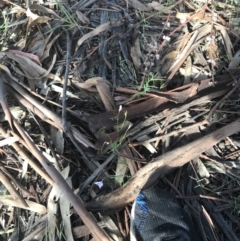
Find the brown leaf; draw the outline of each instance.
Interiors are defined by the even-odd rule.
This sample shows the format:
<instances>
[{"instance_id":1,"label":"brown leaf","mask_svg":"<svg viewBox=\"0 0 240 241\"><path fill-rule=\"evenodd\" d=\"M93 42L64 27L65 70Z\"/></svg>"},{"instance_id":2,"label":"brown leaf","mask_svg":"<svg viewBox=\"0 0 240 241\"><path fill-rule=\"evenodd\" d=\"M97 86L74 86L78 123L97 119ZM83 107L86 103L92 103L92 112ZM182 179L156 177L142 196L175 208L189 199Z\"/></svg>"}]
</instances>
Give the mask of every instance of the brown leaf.
<instances>
[{"instance_id":1,"label":"brown leaf","mask_svg":"<svg viewBox=\"0 0 240 241\"><path fill-rule=\"evenodd\" d=\"M136 70L138 70L141 64L142 53L141 52L139 38L136 38L135 43L134 41L134 45L135 46L131 47L131 51L130 54L134 64Z\"/></svg>"},{"instance_id":2,"label":"brown leaf","mask_svg":"<svg viewBox=\"0 0 240 241\"><path fill-rule=\"evenodd\" d=\"M107 111L113 110L114 108L114 101L112 95L110 91L110 85L111 85L109 81L100 77L95 77L87 80L83 83L76 83L76 86L87 90L91 90L93 85L94 86L95 86L102 100Z\"/></svg>"},{"instance_id":3,"label":"brown leaf","mask_svg":"<svg viewBox=\"0 0 240 241\"><path fill-rule=\"evenodd\" d=\"M96 28L92 31L82 36L78 41L77 45L76 50L81 46L83 42L90 38L95 36L96 35L97 35L102 32L107 30L109 28L110 24L111 23L105 23L103 24L102 24Z\"/></svg>"},{"instance_id":4,"label":"brown leaf","mask_svg":"<svg viewBox=\"0 0 240 241\"><path fill-rule=\"evenodd\" d=\"M36 4L31 4L29 7L30 10L36 10L40 12L47 13L53 15L58 18L61 19L59 15L55 13L52 9L47 8L42 5Z\"/></svg>"},{"instance_id":5,"label":"brown leaf","mask_svg":"<svg viewBox=\"0 0 240 241\"><path fill-rule=\"evenodd\" d=\"M152 8L150 8L137 0L129 0L129 4L134 8L140 11L148 11Z\"/></svg>"},{"instance_id":6,"label":"brown leaf","mask_svg":"<svg viewBox=\"0 0 240 241\"><path fill-rule=\"evenodd\" d=\"M166 10L164 11L168 10L164 8L166 7L162 4L158 2L154 1L152 1L152 2L147 4L148 7L151 8L155 9L156 10L161 11Z\"/></svg>"},{"instance_id":7,"label":"brown leaf","mask_svg":"<svg viewBox=\"0 0 240 241\"><path fill-rule=\"evenodd\" d=\"M85 24L89 24L90 22L88 18L81 12L78 10L76 12L77 16L82 23Z\"/></svg>"},{"instance_id":8,"label":"brown leaf","mask_svg":"<svg viewBox=\"0 0 240 241\"><path fill-rule=\"evenodd\" d=\"M42 56L39 58L41 58L41 62L42 61L49 56L49 53L52 46L58 38L60 35L61 34L59 34L55 36L47 45L44 51ZM46 43L48 41L47 39Z\"/></svg>"},{"instance_id":9,"label":"brown leaf","mask_svg":"<svg viewBox=\"0 0 240 241\"><path fill-rule=\"evenodd\" d=\"M32 20L29 23L28 29L29 28L37 24L38 23L44 23L52 19L46 16L40 16L31 12L30 8L28 8L26 12L26 16L30 18Z\"/></svg>"},{"instance_id":10,"label":"brown leaf","mask_svg":"<svg viewBox=\"0 0 240 241\"><path fill-rule=\"evenodd\" d=\"M30 8L28 8L26 12L25 12L27 16L29 19L27 27L26 34L24 40L23 46L24 48L26 44L26 40L28 35L29 29L39 23L45 23L52 19L46 16L38 16L38 15L31 12Z\"/></svg>"},{"instance_id":11,"label":"brown leaf","mask_svg":"<svg viewBox=\"0 0 240 241\"><path fill-rule=\"evenodd\" d=\"M62 80L57 76L53 74L50 73L55 63L56 59L56 53L53 57L53 59L50 68L47 70L46 70L28 58L27 57L18 55L19 54L14 54L10 52L6 52L5 54L11 59L15 60L21 67L28 78L33 79L41 79L45 77L46 77L60 81Z\"/></svg>"},{"instance_id":12,"label":"brown leaf","mask_svg":"<svg viewBox=\"0 0 240 241\"><path fill-rule=\"evenodd\" d=\"M83 226L77 226L72 228L73 234L75 238L80 238L92 233L90 232L89 228L85 225L81 225ZM101 222L103 221L99 222L98 221L98 225L102 228L106 227L105 226L105 222Z\"/></svg>"},{"instance_id":13,"label":"brown leaf","mask_svg":"<svg viewBox=\"0 0 240 241\"><path fill-rule=\"evenodd\" d=\"M31 54L32 53L27 53L17 50L9 50L10 53L16 54L20 56L24 56L35 62L40 65L41 65L41 63L37 55Z\"/></svg>"},{"instance_id":14,"label":"brown leaf","mask_svg":"<svg viewBox=\"0 0 240 241\"><path fill-rule=\"evenodd\" d=\"M220 31L221 34L224 41L225 46L227 54L227 56L229 59L230 61L233 57L232 52L233 46L229 36L224 26L219 25L215 25L215 28Z\"/></svg>"},{"instance_id":15,"label":"brown leaf","mask_svg":"<svg viewBox=\"0 0 240 241\"><path fill-rule=\"evenodd\" d=\"M76 52L77 50L80 46L81 46L83 42L90 38L95 36L104 31L108 30L110 26L115 25L113 26L118 26L122 24L121 20L113 23L106 23L102 24L96 28L92 31L82 36L78 41L77 46L75 50Z\"/></svg>"}]
</instances>

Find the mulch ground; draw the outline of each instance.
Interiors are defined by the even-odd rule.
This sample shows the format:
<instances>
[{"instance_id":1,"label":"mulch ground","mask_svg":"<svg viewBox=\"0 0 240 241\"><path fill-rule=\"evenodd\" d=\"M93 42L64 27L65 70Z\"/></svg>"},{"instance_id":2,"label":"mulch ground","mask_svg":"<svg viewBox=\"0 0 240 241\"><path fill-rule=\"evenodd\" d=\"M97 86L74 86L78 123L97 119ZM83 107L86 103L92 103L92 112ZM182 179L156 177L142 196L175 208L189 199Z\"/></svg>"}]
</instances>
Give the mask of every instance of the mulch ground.
<instances>
[{"instance_id":1,"label":"mulch ground","mask_svg":"<svg viewBox=\"0 0 240 241\"><path fill-rule=\"evenodd\" d=\"M240 3L236 1L173 1L121 0L103 1L95 0L85 1L51 0L44 2L0 0L0 138L0 240L94 240L125 240L129 240L131 206L139 191L156 183L177 198L189 215L203 241L240 241L240 179L239 175L240 165L240 96L239 92L240 60Z\"/></svg>"}]
</instances>

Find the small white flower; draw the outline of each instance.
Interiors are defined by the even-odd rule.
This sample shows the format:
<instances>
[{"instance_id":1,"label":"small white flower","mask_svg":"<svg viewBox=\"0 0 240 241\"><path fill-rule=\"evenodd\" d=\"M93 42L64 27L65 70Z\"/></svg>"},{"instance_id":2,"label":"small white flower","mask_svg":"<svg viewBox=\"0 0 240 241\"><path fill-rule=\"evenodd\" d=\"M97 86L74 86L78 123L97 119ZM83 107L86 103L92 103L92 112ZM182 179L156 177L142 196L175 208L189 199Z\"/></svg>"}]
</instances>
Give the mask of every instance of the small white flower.
<instances>
[{"instance_id":1,"label":"small white flower","mask_svg":"<svg viewBox=\"0 0 240 241\"><path fill-rule=\"evenodd\" d=\"M216 22L218 18L218 14L217 13L213 13L212 18L213 21Z\"/></svg>"},{"instance_id":2,"label":"small white flower","mask_svg":"<svg viewBox=\"0 0 240 241\"><path fill-rule=\"evenodd\" d=\"M102 181L98 181L98 182L93 183L99 187L100 190L103 186L103 182Z\"/></svg>"},{"instance_id":3,"label":"small white flower","mask_svg":"<svg viewBox=\"0 0 240 241\"><path fill-rule=\"evenodd\" d=\"M170 41L172 39L169 37L164 35L163 38L164 39L167 41Z\"/></svg>"},{"instance_id":4,"label":"small white flower","mask_svg":"<svg viewBox=\"0 0 240 241\"><path fill-rule=\"evenodd\" d=\"M207 36L206 39L206 41L210 42L212 40L211 36Z\"/></svg>"},{"instance_id":5,"label":"small white flower","mask_svg":"<svg viewBox=\"0 0 240 241\"><path fill-rule=\"evenodd\" d=\"M206 41L211 42L215 40L215 36L207 36L206 39Z\"/></svg>"},{"instance_id":6,"label":"small white flower","mask_svg":"<svg viewBox=\"0 0 240 241\"><path fill-rule=\"evenodd\" d=\"M204 75L208 75L209 73L206 71L204 71Z\"/></svg>"},{"instance_id":7,"label":"small white flower","mask_svg":"<svg viewBox=\"0 0 240 241\"><path fill-rule=\"evenodd\" d=\"M212 19L214 22L217 22L217 17L213 16Z\"/></svg>"},{"instance_id":8,"label":"small white flower","mask_svg":"<svg viewBox=\"0 0 240 241\"><path fill-rule=\"evenodd\" d=\"M216 65L216 61L214 59L210 59L206 61L209 63L213 63L211 64Z\"/></svg>"},{"instance_id":9,"label":"small white flower","mask_svg":"<svg viewBox=\"0 0 240 241\"><path fill-rule=\"evenodd\" d=\"M14 39L16 36L15 32L14 34L13 32L10 37L10 39Z\"/></svg>"},{"instance_id":10,"label":"small white flower","mask_svg":"<svg viewBox=\"0 0 240 241\"><path fill-rule=\"evenodd\" d=\"M119 111L120 113L122 109L122 105L120 105L119 107Z\"/></svg>"},{"instance_id":11,"label":"small white flower","mask_svg":"<svg viewBox=\"0 0 240 241\"><path fill-rule=\"evenodd\" d=\"M180 23L184 23L188 20L186 19L188 18L184 17L180 19Z\"/></svg>"}]
</instances>

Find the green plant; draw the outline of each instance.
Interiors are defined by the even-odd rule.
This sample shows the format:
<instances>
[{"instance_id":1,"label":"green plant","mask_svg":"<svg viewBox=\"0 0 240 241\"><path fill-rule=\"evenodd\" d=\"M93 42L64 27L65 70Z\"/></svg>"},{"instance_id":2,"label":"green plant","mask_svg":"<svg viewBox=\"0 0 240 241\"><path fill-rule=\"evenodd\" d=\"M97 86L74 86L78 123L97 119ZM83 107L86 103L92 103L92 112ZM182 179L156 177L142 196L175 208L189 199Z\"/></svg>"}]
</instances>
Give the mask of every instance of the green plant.
<instances>
[{"instance_id":1,"label":"green plant","mask_svg":"<svg viewBox=\"0 0 240 241\"><path fill-rule=\"evenodd\" d=\"M211 193L218 195L222 194L221 193L220 191L213 191L212 189L208 188L203 184L201 179L197 180L197 185L194 187L197 188L199 187Z\"/></svg>"},{"instance_id":2,"label":"green plant","mask_svg":"<svg viewBox=\"0 0 240 241\"><path fill-rule=\"evenodd\" d=\"M16 229L14 228L10 228L12 229L4 230L0 230L0 235L14 232Z\"/></svg>"},{"instance_id":3,"label":"green plant","mask_svg":"<svg viewBox=\"0 0 240 241\"><path fill-rule=\"evenodd\" d=\"M57 235L59 238L59 240L66 240L67 241L67 239L64 233L63 228L64 230L63 224L61 221L60 228L59 230L57 227Z\"/></svg>"},{"instance_id":4,"label":"green plant","mask_svg":"<svg viewBox=\"0 0 240 241\"><path fill-rule=\"evenodd\" d=\"M238 6L240 4L239 1L240 0L226 0L226 2L225 3L230 5L234 5Z\"/></svg>"},{"instance_id":5,"label":"green plant","mask_svg":"<svg viewBox=\"0 0 240 241\"><path fill-rule=\"evenodd\" d=\"M6 37L8 29L9 24L9 20L8 15L6 12L7 11L4 11L0 10L2 18L1 20L0 18L0 20L2 23L0 26L0 32L1 34L0 43L1 45Z\"/></svg>"},{"instance_id":6,"label":"green plant","mask_svg":"<svg viewBox=\"0 0 240 241\"><path fill-rule=\"evenodd\" d=\"M110 175L109 178L112 179L116 180L116 182L119 177L123 177L129 179L132 177L129 175ZM120 184L123 185L123 183Z\"/></svg>"},{"instance_id":7,"label":"green plant","mask_svg":"<svg viewBox=\"0 0 240 241\"><path fill-rule=\"evenodd\" d=\"M122 123L120 123L120 119L119 116L122 109L122 106L119 106L119 108L118 115L112 118L112 119L117 121L117 123L115 127L116 127L117 131L120 131L122 129L126 122L127 115L127 111L124 112L124 121L123 119Z\"/></svg>"},{"instance_id":8,"label":"green plant","mask_svg":"<svg viewBox=\"0 0 240 241\"><path fill-rule=\"evenodd\" d=\"M145 44L147 44L147 40L145 34L145 29L149 23L146 18L145 15L145 13L144 12L140 12L140 14L142 21L141 19L142 25L141 24L142 28L143 31L142 34L143 39Z\"/></svg>"},{"instance_id":9,"label":"green plant","mask_svg":"<svg viewBox=\"0 0 240 241\"><path fill-rule=\"evenodd\" d=\"M6 190L3 191L3 196L6 196L8 191Z\"/></svg>"},{"instance_id":10,"label":"green plant","mask_svg":"<svg viewBox=\"0 0 240 241\"><path fill-rule=\"evenodd\" d=\"M54 1L56 2L58 7L64 15L65 16L61 19L63 22L63 24L58 24L58 26L52 28L44 34L47 34L59 28L63 28L61 27L68 29L74 28L77 25L75 20L76 14L70 14L64 5L63 5L57 0Z\"/></svg>"},{"instance_id":11,"label":"green plant","mask_svg":"<svg viewBox=\"0 0 240 241\"><path fill-rule=\"evenodd\" d=\"M165 86L165 79L163 78L157 78L157 74L153 75L150 75L145 78L143 87L143 91L144 93L148 92L152 89L156 89L159 87L156 87L156 82L160 82L160 86L159 88L160 90L164 88Z\"/></svg>"},{"instance_id":12,"label":"green plant","mask_svg":"<svg viewBox=\"0 0 240 241\"><path fill-rule=\"evenodd\" d=\"M109 137L109 142L104 142L104 143L101 150L106 146L104 145L108 145L109 152L114 152L112 153L118 152L118 150L121 146L126 138L127 132L129 130L130 126L126 129L123 135L119 136L120 131L121 131L126 123L127 113L128 112L124 112L124 119L120 124L120 120L119 115L121 111L120 108L117 116L116 116L112 118L113 120L115 119L117 123L115 126L115 128L117 131L118 135L115 142L112 142L110 137L107 134L105 135Z\"/></svg>"},{"instance_id":13,"label":"green plant","mask_svg":"<svg viewBox=\"0 0 240 241\"><path fill-rule=\"evenodd\" d=\"M54 239L55 241L54 237L56 238L57 236L59 240L65 240L67 241L67 239L64 233L63 229L63 225L61 222L59 229L56 225L54 229L55 230L53 230L50 232L46 232L45 235L45 241L50 241Z\"/></svg>"},{"instance_id":14,"label":"green plant","mask_svg":"<svg viewBox=\"0 0 240 241\"><path fill-rule=\"evenodd\" d=\"M119 63L121 71L126 75L127 75L126 68L125 60L122 59L121 55L119 55L118 59L119 57Z\"/></svg>"}]
</instances>

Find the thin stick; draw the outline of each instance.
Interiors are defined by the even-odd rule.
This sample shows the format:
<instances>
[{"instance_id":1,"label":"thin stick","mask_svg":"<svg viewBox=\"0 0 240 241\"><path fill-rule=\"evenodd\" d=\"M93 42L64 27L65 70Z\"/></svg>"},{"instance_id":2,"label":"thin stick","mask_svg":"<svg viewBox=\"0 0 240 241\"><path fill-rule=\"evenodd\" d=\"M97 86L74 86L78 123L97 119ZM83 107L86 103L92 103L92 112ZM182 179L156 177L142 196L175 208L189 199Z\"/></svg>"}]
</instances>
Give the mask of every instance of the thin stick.
<instances>
[{"instance_id":1,"label":"thin stick","mask_svg":"<svg viewBox=\"0 0 240 241\"><path fill-rule=\"evenodd\" d=\"M70 59L71 43L70 38L68 31L66 31L67 43L67 47L66 62L66 66L64 80L62 94L62 121L64 129L67 129L67 123L66 118L67 112L66 114L66 109L67 103L66 105L67 100L66 96L67 90L68 77L69 73Z\"/></svg>"}]
</instances>

